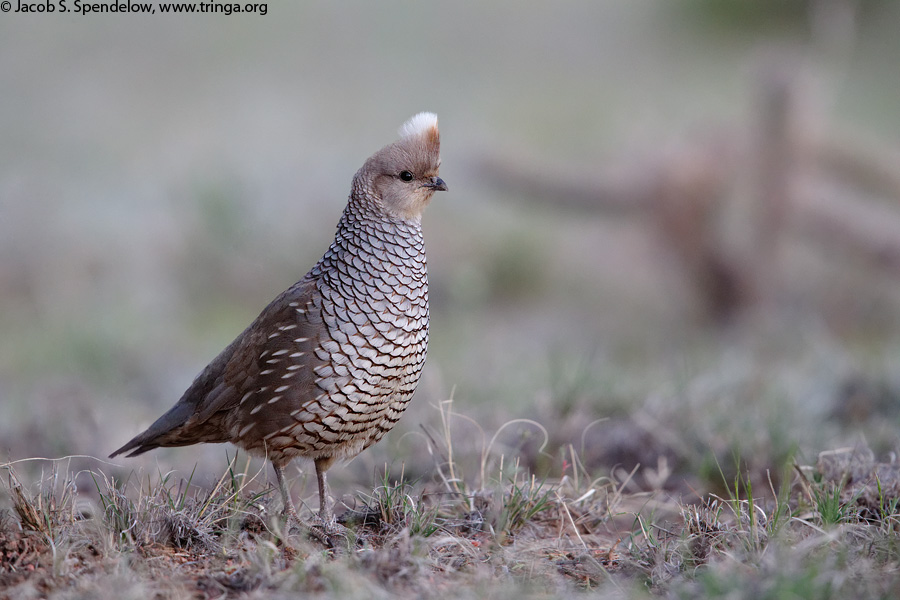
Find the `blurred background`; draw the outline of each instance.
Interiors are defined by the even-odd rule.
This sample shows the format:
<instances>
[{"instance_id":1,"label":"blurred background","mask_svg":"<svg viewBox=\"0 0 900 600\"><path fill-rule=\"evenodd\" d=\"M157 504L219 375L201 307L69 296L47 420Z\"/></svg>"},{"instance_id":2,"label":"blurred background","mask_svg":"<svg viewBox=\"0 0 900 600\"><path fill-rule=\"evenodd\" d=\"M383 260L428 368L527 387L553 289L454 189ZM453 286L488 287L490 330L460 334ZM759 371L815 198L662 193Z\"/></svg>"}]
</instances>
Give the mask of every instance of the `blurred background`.
<instances>
[{"instance_id":1,"label":"blurred background","mask_svg":"<svg viewBox=\"0 0 900 600\"><path fill-rule=\"evenodd\" d=\"M440 115L445 193L435 198L425 216L431 288L432 334L425 376L408 415L386 440L332 475L339 493L366 486L385 463L405 463L408 475L428 477L432 469L423 432L441 430L440 402L452 398L454 434L478 447L506 422L524 417L539 423L505 427L495 443L540 472L559 477L569 444L591 472L645 467L633 485L686 491L713 487L738 459L759 474L790 457L810 462L819 451L864 441L886 460L900 447L900 4L886 0L637 0L585 2L269 3L266 15L0 15L0 459L77 455L104 457L169 409L202 368L277 294L304 275L329 245L355 170L414 113L427 109ZM161 450L113 465L82 457L72 464L125 476L133 469L192 471L199 486L215 481L234 448L209 446ZM18 471L46 468L43 463L19 463Z\"/></svg>"}]
</instances>

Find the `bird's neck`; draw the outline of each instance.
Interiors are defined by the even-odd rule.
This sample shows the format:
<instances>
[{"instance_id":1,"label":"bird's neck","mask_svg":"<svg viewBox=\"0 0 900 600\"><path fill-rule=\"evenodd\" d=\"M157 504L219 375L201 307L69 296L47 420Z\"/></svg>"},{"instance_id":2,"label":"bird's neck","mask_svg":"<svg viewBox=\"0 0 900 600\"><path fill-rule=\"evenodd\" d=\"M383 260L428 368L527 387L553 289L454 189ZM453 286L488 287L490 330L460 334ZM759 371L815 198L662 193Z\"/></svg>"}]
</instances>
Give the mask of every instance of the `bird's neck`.
<instances>
[{"instance_id":1,"label":"bird's neck","mask_svg":"<svg viewBox=\"0 0 900 600\"><path fill-rule=\"evenodd\" d=\"M427 276L425 250L420 219L404 220L383 215L374 200L362 201L352 197L338 224L335 238L328 250L313 270L323 275L332 270L345 271L349 270L361 275L364 270L370 274L401 271L415 279L425 280Z\"/></svg>"}]
</instances>

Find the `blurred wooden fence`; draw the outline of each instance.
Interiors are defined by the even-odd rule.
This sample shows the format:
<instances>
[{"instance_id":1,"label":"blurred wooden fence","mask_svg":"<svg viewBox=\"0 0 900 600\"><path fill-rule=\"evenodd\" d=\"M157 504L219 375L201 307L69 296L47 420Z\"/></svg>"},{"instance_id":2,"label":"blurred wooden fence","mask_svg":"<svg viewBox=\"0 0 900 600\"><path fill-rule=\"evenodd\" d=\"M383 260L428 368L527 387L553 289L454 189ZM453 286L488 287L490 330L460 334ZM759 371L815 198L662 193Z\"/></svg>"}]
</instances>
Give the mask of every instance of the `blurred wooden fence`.
<instances>
[{"instance_id":1,"label":"blurred wooden fence","mask_svg":"<svg viewBox=\"0 0 900 600\"><path fill-rule=\"evenodd\" d=\"M723 323L778 299L785 237L799 236L834 251L857 254L894 277L900 277L900 149L829 128L797 69L774 66L763 70L757 86L759 94L750 123L680 144L678 150L648 150L644 159L621 167L598 168L588 174L499 156L484 157L477 167L483 176L526 199L600 215L616 214L643 220L680 266L683 277L695 293L707 318ZM747 238L739 244L726 233L721 215L727 204L745 202Z\"/></svg>"}]
</instances>

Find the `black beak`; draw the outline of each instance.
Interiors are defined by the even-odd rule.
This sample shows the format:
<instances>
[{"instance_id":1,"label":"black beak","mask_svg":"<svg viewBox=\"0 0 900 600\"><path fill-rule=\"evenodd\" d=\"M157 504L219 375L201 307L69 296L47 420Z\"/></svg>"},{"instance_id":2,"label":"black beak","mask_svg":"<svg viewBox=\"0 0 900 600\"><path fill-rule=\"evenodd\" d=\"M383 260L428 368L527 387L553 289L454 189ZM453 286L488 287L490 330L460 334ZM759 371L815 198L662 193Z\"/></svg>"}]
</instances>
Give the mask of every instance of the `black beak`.
<instances>
[{"instance_id":1,"label":"black beak","mask_svg":"<svg viewBox=\"0 0 900 600\"><path fill-rule=\"evenodd\" d=\"M447 191L448 188L445 182L439 177L433 177L429 183L424 184L424 187L430 188L433 191Z\"/></svg>"}]
</instances>

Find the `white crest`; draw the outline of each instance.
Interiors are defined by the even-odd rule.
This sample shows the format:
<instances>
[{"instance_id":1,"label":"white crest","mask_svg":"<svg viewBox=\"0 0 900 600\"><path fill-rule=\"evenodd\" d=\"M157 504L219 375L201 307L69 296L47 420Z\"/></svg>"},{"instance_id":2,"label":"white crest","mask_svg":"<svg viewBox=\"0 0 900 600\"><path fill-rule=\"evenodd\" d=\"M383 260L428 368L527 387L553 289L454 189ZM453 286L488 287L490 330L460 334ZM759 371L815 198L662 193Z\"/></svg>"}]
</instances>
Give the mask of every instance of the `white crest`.
<instances>
[{"instance_id":1,"label":"white crest","mask_svg":"<svg viewBox=\"0 0 900 600\"><path fill-rule=\"evenodd\" d=\"M399 131L401 137L410 137L420 135L432 129L437 129L438 119L436 114L428 112L420 112L412 117L403 124Z\"/></svg>"}]
</instances>

